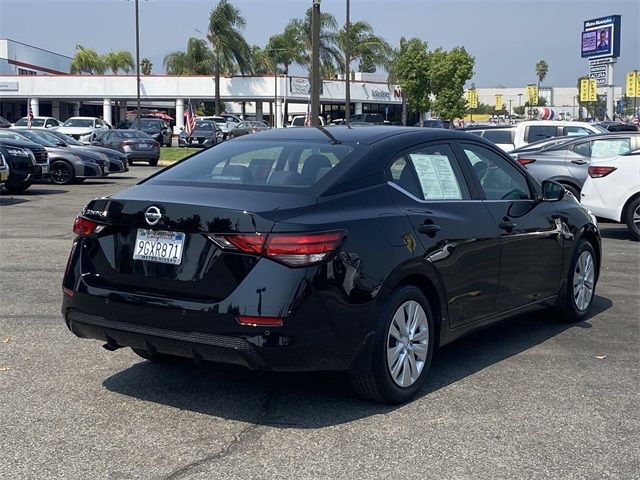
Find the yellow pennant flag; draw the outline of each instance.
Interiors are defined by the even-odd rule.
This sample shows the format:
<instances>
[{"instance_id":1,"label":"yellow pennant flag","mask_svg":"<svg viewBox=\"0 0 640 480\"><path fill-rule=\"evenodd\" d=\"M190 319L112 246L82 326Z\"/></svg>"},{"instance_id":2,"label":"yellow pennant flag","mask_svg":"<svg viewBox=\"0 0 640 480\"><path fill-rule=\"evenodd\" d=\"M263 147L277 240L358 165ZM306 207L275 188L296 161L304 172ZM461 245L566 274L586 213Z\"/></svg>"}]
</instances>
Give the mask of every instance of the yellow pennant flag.
<instances>
[{"instance_id":1,"label":"yellow pennant flag","mask_svg":"<svg viewBox=\"0 0 640 480\"><path fill-rule=\"evenodd\" d=\"M503 109L503 96L502 94L499 94L495 95L495 110L498 111L502 111Z\"/></svg>"}]
</instances>

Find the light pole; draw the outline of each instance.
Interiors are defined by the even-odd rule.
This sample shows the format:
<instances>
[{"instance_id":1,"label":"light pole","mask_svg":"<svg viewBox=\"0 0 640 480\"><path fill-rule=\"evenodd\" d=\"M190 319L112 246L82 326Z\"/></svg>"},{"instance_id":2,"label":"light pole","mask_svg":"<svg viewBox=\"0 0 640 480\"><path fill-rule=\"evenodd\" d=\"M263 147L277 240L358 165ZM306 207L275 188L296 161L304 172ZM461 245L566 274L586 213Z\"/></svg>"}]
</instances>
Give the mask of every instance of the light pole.
<instances>
[{"instance_id":1,"label":"light pole","mask_svg":"<svg viewBox=\"0 0 640 480\"><path fill-rule=\"evenodd\" d=\"M140 63L139 40L139 0L135 0L135 11L136 33L136 81L137 91L136 95L137 101L137 108L136 117L138 128L140 128Z\"/></svg>"},{"instance_id":2,"label":"light pole","mask_svg":"<svg viewBox=\"0 0 640 480\"><path fill-rule=\"evenodd\" d=\"M521 103L522 95L524 94L520 93L518 95L519 98L518 103L518 107L521 107Z\"/></svg>"},{"instance_id":3,"label":"light pole","mask_svg":"<svg viewBox=\"0 0 640 480\"><path fill-rule=\"evenodd\" d=\"M319 115L320 78L319 57L320 22L320 0L313 0L312 9L312 56L311 60L312 64L311 79L311 125L315 126L319 125L318 115Z\"/></svg>"},{"instance_id":4,"label":"light pole","mask_svg":"<svg viewBox=\"0 0 640 480\"><path fill-rule=\"evenodd\" d=\"M346 42L345 43L345 124L349 127L350 117L350 53L351 55L350 46L350 0L346 0L346 10L345 33Z\"/></svg>"}]
</instances>

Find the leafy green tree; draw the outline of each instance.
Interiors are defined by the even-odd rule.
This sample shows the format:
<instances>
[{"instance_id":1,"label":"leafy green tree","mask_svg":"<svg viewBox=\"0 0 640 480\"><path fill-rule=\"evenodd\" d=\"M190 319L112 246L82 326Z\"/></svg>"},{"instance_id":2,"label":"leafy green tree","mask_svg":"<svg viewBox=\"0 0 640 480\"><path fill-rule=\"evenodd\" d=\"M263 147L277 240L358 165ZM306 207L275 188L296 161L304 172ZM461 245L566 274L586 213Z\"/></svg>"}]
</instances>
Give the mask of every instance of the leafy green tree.
<instances>
[{"instance_id":1,"label":"leafy green tree","mask_svg":"<svg viewBox=\"0 0 640 480\"><path fill-rule=\"evenodd\" d=\"M513 107L513 112L518 115L524 115L526 107L524 106L515 106L517 107Z\"/></svg>"},{"instance_id":2,"label":"leafy green tree","mask_svg":"<svg viewBox=\"0 0 640 480\"><path fill-rule=\"evenodd\" d=\"M135 63L131 53L124 50L112 51L107 53L102 56L102 61L104 65L112 71L113 75L117 75L118 71L121 70L125 73L129 73L129 71L135 70Z\"/></svg>"},{"instance_id":3,"label":"leafy green tree","mask_svg":"<svg viewBox=\"0 0 640 480\"><path fill-rule=\"evenodd\" d=\"M323 77L330 77L336 70L336 64L340 59L340 53L336 45L336 33L338 26L336 19L332 14L325 12L320 12L320 38L319 42L320 64L320 72ZM308 69L309 73L311 72L312 30L311 17L312 19L312 10L310 7L306 12L304 19L291 19L286 28L291 29L295 34L296 41L295 48L299 52L296 59L297 64Z\"/></svg>"},{"instance_id":4,"label":"leafy green tree","mask_svg":"<svg viewBox=\"0 0 640 480\"><path fill-rule=\"evenodd\" d=\"M385 39L375 35L372 26L363 20L350 24L348 39L344 27L338 32L335 38L336 44L339 49L338 70L344 74L345 62L345 55L348 43L350 53L349 64L355 61L359 61L359 70L371 73L375 72L377 66L385 66L388 64L392 49Z\"/></svg>"},{"instance_id":5,"label":"leafy green tree","mask_svg":"<svg viewBox=\"0 0 640 480\"><path fill-rule=\"evenodd\" d=\"M142 75L150 75L153 67L153 63L146 57L142 59L141 58L140 65Z\"/></svg>"},{"instance_id":6,"label":"leafy green tree","mask_svg":"<svg viewBox=\"0 0 640 480\"><path fill-rule=\"evenodd\" d=\"M267 49L263 49L257 45L253 45L251 48L251 63L250 72L252 75L261 76L272 75L276 68L275 62L273 57Z\"/></svg>"},{"instance_id":7,"label":"leafy green tree","mask_svg":"<svg viewBox=\"0 0 640 480\"><path fill-rule=\"evenodd\" d=\"M164 57L163 64L168 75L208 75L213 73L214 63L214 59L212 51L208 48L205 40L192 37L188 40L186 51L173 51Z\"/></svg>"},{"instance_id":8,"label":"leafy green tree","mask_svg":"<svg viewBox=\"0 0 640 480\"><path fill-rule=\"evenodd\" d=\"M296 63L300 63L303 49L300 43L297 29L291 24L287 25L282 33L271 36L264 50L274 59L277 65L282 65L282 70L284 75L288 75L290 65Z\"/></svg>"},{"instance_id":9,"label":"leafy green tree","mask_svg":"<svg viewBox=\"0 0 640 480\"><path fill-rule=\"evenodd\" d=\"M250 71L251 65L251 50L240 30L245 28L246 22L239 9L230 4L228 0L220 0L210 13L207 38L211 44L214 55L215 95L215 106L216 114L220 113L221 102L220 97L220 76L221 72L231 73L238 70L242 73Z\"/></svg>"},{"instance_id":10,"label":"leafy green tree","mask_svg":"<svg viewBox=\"0 0 640 480\"><path fill-rule=\"evenodd\" d=\"M95 50L78 45L76 45L76 51L70 66L70 73L77 74L85 72L101 75L105 73L106 67L102 59Z\"/></svg>"},{"instance_id":11,"label":"leafy green tree","mask_svg":"<svg viewBox=\"0 0 640 480\"><path fill-rule=\"evenodd\" d=\"M536 75L538 79L537 85L538 91L539 93L540 89L540 86L542 82L546 77L548 73L549 68L548 63L544 60L540 60L540 61L536 63L535 68Z\"/></svg>"},{"instance_id":12,"label":"leafy green tree","mask_svg":"<svg viewBox=\"0 0 640 480\"><path fill-rule=\"evenodd\" d=\"M431 79L428 73L430 69L431 58L428 49L427 43L417 38L407 39L402 37L398 48L394 50L389 63L388 78L388 83L400 85L403 95L402 123L406 125L406 107L418 112L424 112L429 110L431 103L430 99L431 89ZM422 115L420 121L422 125Z\"/></svg>"},{"instance_id":13,"label":"leafy green tree","mask_svg":"<svg viewBox=\"0 0 640 480\"><path fill-rule=\"evenodd\" d=\"M466 101L464 97L464 85L472 77L476 58L472 56L462 47L456 47L448 51L437 49L431 53L428 74L431 80L432 91L435 96L432 107L432 111L441 118L447 120L464 116L466 108Z\"/></svg>"}]
</instances>

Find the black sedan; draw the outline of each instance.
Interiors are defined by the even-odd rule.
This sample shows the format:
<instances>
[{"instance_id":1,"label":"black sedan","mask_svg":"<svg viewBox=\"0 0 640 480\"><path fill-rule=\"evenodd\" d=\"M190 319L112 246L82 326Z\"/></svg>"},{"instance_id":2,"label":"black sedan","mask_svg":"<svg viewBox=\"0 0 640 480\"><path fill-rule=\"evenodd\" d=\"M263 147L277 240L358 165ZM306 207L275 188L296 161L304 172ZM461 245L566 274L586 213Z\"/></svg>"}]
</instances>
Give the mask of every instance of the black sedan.
<instances>
[{"instance_id":1,"label":"black sedan","mask_svg":"<svg viewBox=\"0 0 640 480\"><path fill-rule=\"evenodd\" d=\"M224 134L216 121L212 120L197 120L195 123L195 128L189 137L183 129L183 131L178 138L178 147L201 147L205 148L210 147L222 142L224 138Z\"/></svg>"},{"instance_id":2,"label":"black sedan","mask_svg":"<svg viewBox=\"0 0 640 480\"><path fill-rule=\"evenodd\" d=\"M128 129L115 129L107 132L92 142L92 145L113 149L122 153L126 156L129 165L138 160L144 161L153 166L157 165L160 157L160 144L144 132L138 130Z\"/></svg>"},{"instance_id":3,"label":"black sedan","mask_svg":"<svg viewBox=\"0 0 640 480\"><path fill-rule=\"evenodd\" d=\"M155 118L140 118L139 121L135 118L128 128L142 131L146 133L160 144L168 147L172 147L172 134L168 125L162 120Z\"/></svg>"},{"instance_id":4,"label":"black sedan","mask_svg":"<svg viewBox=\"0 0 640 480\"><path fill-rule=\"evenodd\" d=\"M41 166L37 165L33 155L28 148L32 142L8 140L0 137L0 154L7 168L1 169L6 176L7 172L9 177L5 179L3 186L8 192L16 194L23 193L32 185L33 181L32 175L41 173Z\"/></svg>"},{"instance_id":5,"label":"black sedan","mask_svg":"<svg viewBox=\"0 0 640 480\"><path fill-rule=\"evenodd\" d=\"M58 146L63 147L68 147L74 150L84 152L95 152L103 155L108 161L108 174L123 173L129 171L127 158L124 154L112 149L91 145L84 144L67 135L54 130L48 130L41 134L47 139L53 142Z\"/></svg>"},{"instance_id":6,"label":"black sedan","mask_svg":"<svg viewBox=\"0 0 640 480\"><path fill-rule=\"evenodd\" d=\"M26 150L29 153L31 165L27 171L23 171L24 175L16 173L22 168L14 169L10 161L10 167L13 173L12 177L4 187L14 193L18 193L27 189L35 181L48 179L50 175L49 170L49 162L48 153L46 149L38 143L31 140L17 133L12 129L2 129L0 132L0 142L4 145Z\"/></svg>"},{"instance_id":7,"label":"black sedan","mask_svg":"<svg viewBox=\"0 0 640 480\"><path fill-rule=\"evenodd\" d=\"M507 317L543 307L556 307L567 321L575 322L587 316L593 300L601 259L600 234L592 216L556 182L537 183L522 167L488 141L474 135L449 130L391 127L279 129L225 143L180 162L118 194L92 200L74 222L75 238L64 277L62 312L69 329L79 337L101 339L109 351L127 346L151 361L164 361L176 356L244 365L250 368L281 371L340 370L348 372L358 393L376 402L397 403L412 399L427 379L434 348Z\"/></svg>"},{"instance_id":8,"label":"black sedan","mask_svg":"<svg viewBox=\"0 0 640 480\"><path fill-rule=\"evenodd\" d=\"M29 140L42 146L46 149L49 159L49 164L50 178L53 183L61 185L65 185L75 183L79 183L89 178L101 178L108 175L108 163L106 159L99 154L86 151L81 152L77 151L73 152L70 149L58 146L55 141L51 141L45 137L46 131L42 130L16 129L11 129L11 131L23 136Z\"/></svg>"}]
</instances>

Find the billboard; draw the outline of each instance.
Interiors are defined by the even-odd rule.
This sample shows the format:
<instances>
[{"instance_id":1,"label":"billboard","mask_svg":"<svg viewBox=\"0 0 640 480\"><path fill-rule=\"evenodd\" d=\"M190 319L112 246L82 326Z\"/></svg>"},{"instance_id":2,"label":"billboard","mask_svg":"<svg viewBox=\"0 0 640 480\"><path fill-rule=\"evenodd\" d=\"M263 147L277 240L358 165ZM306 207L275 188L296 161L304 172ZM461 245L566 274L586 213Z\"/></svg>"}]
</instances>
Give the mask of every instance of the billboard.
<instances>
[{"instance_id":1,"label":"billboard","mask_svg":"<svg viewBox=\"0 0 640 480\"><path fill-rule=\"evenodd\" d=\"M621 15L611 15L611 16L585 21L583 30L581 33L581 58L619 57L620 51L620 37Z\"/></svg>"}]
</instances>

